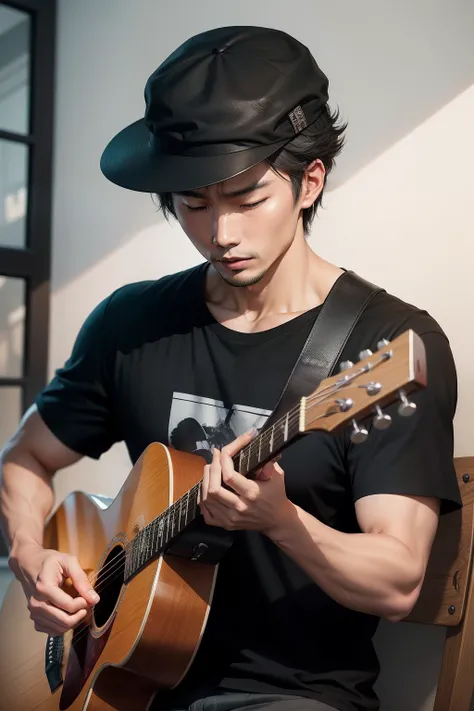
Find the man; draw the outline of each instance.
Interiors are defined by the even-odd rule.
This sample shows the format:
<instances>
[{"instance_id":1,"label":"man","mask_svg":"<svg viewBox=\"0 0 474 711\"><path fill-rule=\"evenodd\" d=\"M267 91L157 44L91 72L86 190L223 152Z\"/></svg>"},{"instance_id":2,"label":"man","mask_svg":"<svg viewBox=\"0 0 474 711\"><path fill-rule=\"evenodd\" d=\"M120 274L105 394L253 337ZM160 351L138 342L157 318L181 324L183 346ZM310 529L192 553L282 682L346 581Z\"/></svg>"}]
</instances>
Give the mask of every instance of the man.
<instances>
[{"instance_id":1,"label":"man","mask_svg":"<svg viewBox=\"0 0 474 711\"><path fill-rule=\"evenodd\" d=\"M239 26L203 32L180 47L151 75L146 87L146 116L113 138L100 163L105 176L124 188L156 194L166 215L173 214L204 260L198 267L151 282L128 285L115 292L95 309L81 329L70 359L41 394L4 450L1 506L5 531L11 543L11 565L24 587L37 630L57 635L78 624L97 598L75 559L41 547L43 522L52 505L51 475L85 455L97 458L116 441L125 441L133 463L151 441L180 441L192 451L205 450L213 454L205 468L200 507L207 524L235 531L236 540L220 567L214 601L204 638L188 676L176 690L158 697L157 708L227 711L240 709L372 711L380 707L373 688L379 669L371 641L380 617L395 621L406 617L418 597L439 514L461 505L452 463L456 376L448 341L438 324L426 313L384 292L378 294L360 319L344 350L343 359L357 360L358 352L412 328L422 336L427 352L429 386L416 395L417 412L409 421L394 414L392 428L382 433L373 428L365 444L352 445L349 429L338 435L310 434L287 448L279 462L268 464L253 482L233 470L231 456L246 444L272 411L325 298L343 271L312 252L305 238L342 140L343 129L328 108L328 81L305 46L281 31ZM68 574L80 594L74 601L59 587ZM217 433L229 443L221 449L213 444Z\"/></svg>"}]
</instances>

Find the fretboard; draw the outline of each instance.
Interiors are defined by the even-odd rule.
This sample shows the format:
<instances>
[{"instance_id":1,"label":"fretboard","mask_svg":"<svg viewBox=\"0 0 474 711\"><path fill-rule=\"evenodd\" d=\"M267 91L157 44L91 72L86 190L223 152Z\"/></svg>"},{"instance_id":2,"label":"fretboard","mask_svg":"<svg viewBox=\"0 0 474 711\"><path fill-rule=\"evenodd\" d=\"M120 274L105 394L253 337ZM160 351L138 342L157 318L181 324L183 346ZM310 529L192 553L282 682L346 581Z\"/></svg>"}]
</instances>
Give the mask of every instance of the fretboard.
<instances>
[{"instance_id":1,"label":"fretboard","mask_svg":"<svg viewBox=\"0 0 474 711\"><path fill-rule=\"evenodd\" d=\"M199 502L199 497L201 485L201 480L140 531L129 544L126 551L125 578L126 582L153 560L159 557L171 543L200 513ZM300 406L294 408L284 417L258 435L253 441L232 458L235 470L247 477L268 461L275 457L299 432L299 424Z\"/></svg>"}]
</instances>

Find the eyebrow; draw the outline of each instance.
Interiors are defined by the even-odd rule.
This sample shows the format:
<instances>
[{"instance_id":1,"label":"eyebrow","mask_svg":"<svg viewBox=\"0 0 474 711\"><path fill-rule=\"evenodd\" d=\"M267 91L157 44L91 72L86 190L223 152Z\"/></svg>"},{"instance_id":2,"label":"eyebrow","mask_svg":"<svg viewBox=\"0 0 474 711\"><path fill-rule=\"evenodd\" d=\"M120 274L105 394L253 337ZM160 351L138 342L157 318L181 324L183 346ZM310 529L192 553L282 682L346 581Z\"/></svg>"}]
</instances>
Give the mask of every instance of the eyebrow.
<instances>
[{"instance_id":1,"label":"eyebrow","mask_svg":"<svg viewBox=\"0 0 474 711\"><path fill-rule=\"evenodd\" d=\"M223 193L224 197L232 198L241 196L246 195L264 187L266 187L270 182L266 180L259 180L243 188L233 191L227 193ZM179 191L174 194L185 197L191 197L200 199L204 199L206 195L198 191Z\"/></svg>"}]
</instances>

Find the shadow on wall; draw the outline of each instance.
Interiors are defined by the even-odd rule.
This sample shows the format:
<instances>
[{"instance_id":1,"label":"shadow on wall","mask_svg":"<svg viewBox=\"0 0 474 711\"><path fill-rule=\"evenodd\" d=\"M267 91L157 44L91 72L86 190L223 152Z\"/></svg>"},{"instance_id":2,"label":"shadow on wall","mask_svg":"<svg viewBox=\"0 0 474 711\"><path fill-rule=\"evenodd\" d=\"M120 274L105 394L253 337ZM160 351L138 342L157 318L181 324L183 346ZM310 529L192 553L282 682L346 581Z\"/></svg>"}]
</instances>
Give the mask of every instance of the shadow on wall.
<instances>
[{"instance_id":1,"label":"shadow on wall","mask_svg":"<svg viewBox=\"0 0 474 711\"><path fill-rule=\"evenodd\" d=\"M474 82L474 55L472 44L474 5L471 0L452 0L449 4L440 0L402 0L397 3L367 0L363 3L316 3L312 0L301 0L295 13L285 4L243 0L233 5L204 0L182 13L179 5L169 6L165 15L160 4L149 0L104 0L100 4L89 2L60 4L58 31L55 183L53 289L62 286L158 219L149 195L131 193L108 183L99 172L99 159L104 146L117 131L143 114L143 86L149 75L174 48L191 35L212 27L234 24L264 25L286 30L308 45L331 80L331 106L340 106L343 119L349 121L347 144L327 189L340 185Z\"/></svg>"}]
</instances>

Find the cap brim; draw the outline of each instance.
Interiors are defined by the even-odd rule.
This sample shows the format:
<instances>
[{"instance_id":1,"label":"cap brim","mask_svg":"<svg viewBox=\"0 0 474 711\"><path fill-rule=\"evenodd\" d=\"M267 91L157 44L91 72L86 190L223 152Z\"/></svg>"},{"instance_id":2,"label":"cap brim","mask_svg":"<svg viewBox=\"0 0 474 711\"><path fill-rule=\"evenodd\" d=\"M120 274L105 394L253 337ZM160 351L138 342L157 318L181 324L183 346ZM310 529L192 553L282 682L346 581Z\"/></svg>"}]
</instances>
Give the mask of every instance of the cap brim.
<instances>
[{"instance_id":1,"label":"cap brim","mask_svg":"<svg viewBox=\"0 0 474 711\"><path fill-rule=\"evenodd\" d=\"M176 192L200 188L227 180L255 166L288 143L288 139L269 145L255 147L219 155L194 157L165 153L158 149L155 141L151 141L151 135L143 120L140 119L119 132L107 145L101 157L100 168L105 177L115 184L134 191L155 193Z\"/></svg>"}]
</instances>

